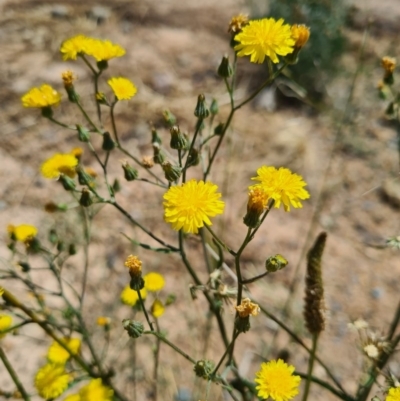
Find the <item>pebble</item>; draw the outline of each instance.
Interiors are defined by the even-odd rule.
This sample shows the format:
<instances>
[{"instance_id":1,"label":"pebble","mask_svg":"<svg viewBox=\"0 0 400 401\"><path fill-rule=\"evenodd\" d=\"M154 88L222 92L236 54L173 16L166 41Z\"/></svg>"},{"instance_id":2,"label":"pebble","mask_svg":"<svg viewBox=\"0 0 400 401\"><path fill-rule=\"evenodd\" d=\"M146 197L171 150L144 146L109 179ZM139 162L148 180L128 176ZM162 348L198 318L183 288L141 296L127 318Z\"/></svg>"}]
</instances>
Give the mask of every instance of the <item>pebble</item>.
<instances>
[{"instance_id":1,"label":"pebble","mask_svg":"<svg viewBox=\"0 0 400 401\"><path fill-rule=\"evenodd\" d=\"M381 299L384 293L384 290L380 287L375 287L370 291L370 295L375 299Z\"/></svg>"}]
</instances>

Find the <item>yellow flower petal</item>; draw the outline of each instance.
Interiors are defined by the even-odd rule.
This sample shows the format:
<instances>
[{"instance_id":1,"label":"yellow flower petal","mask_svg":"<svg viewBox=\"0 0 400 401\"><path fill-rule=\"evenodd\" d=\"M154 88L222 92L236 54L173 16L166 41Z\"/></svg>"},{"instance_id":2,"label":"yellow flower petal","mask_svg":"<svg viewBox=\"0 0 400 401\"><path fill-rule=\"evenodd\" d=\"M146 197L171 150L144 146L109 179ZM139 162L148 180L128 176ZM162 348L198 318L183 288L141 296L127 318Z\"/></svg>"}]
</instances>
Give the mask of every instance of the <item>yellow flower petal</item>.
<instances>
[{"instance_id":1,"label":"yellow flower petal","mask_svg":"<svg viewBox=\"0 0 400 401\"><path fill-rule=\"evenodd\" d=\"M10 237L18 241L25 242L35 237L36 236L38 231L36 227L32 225L24 224L22 224L17 226L9 225L8 228L7 227Z\"/></svg>"},{"instance_id":2,"label":"yellow flower petal","mask_svg":"<svg viewBox=\"0 0 400 401\"><path fill-rule=\"evenodd\" d=\"M60 345L56 342L53 342L48 351L47 356L49 362L56 364L65 364L68 360L70 358L70 354ZM63 340L64 344L70 348L73 354L77 354L80 348L81 343L80 339L76 338L64 338Z\"/></svg>"},{"instance_id":3,"label":"yellow flower petal","mask_svg":"<svg viewBox=\"0 0 400 401\"><path fill-rule=\"evenodd\" d=\"M106 61L111 59L125 55L125 51L120 45L112 43L111 41L107 40L94 39L90 39L90 41L86 44L85 49L85 53L89 55L94 57L98 62L102 61Z\"/></svg>"},{"instance_id":4,"label":"yellow flower petal","mask_svg":"<svg viewBox=\"0 0 400 401\"><path fill-rule=\"evenodd\" d=\"M74 178L76 174L75 167L77 166L78 162L77 158L71 154L56 154L44 162L41 167L41 172L44 177L50 179L58 179L60 176L60 174L64 174L71 178Z\"/></svg>"},{"instance_id":5,"label":"yellow flower petal","mask_svg":"<svg viewBox=\"0 0 400 401\"><path fill-rule=\"evenodd\" d=\"M46 400L55 398L59 396L67 390L68 384L70 380L70 375L66 373L63 365L45 364L37 373L35 377L35 386L38 391L39 395Z\"/></svg>"},{"instance_id":6,"label":"yellow flower petal","mask_svg":"<svg viewBox=\"0 0 400 401\"><path fill-rule=\"evenodd\" d=\"M76 60L79 54L84 54L91 40L92 39L80 34L72 37L68 39L63 42L60 48L60 52L62 53L63 60Z\"/></svg>"},{"instance_id":7,"label":"yellow flower petal","mask_svg":"<svg viewBox=\"0 0 400 401\"><path fill-rule=\"evenodd\" d=\"M152 315L156 318L158 318L164 314L165 310L165 308L163 304L160 300L156 299L153 303L151 310Z\"/></svg>"},{"instance_id":8,"label":"yellow flower petal","mask_svg":"<svg viewBox=\"0 0 400 401\"><path fill-rule=\"evenodd\" d=\"M99 377L98 379L94 379L89 382L89 384L80 389L79 393L81 401L112 401L114 393L112 389L108 387L103 385L101 380Z\"/></svg>"},{"instance_id":9,"label":"yellow flower petal","mask_svg":"<svg viewBox=\"0 0 400 401\"><path fill-rule=\"evenodd\" d=\"M129 79L121 77L114 77L110 79L107 82L113 90L114 94L118 100L128 100L132 98L137 92L137 88L136 87Z\"/></svg>"},{"instance_id":10,"label":"yellow flower petal","mask_svg":"<svg viewBox=\"0 0 400 401\"><path fill-rule=\"evenodd\" d=\"M130 306L134 306L139 300L138 296L137 291L131 289L128 284L121 293L121 301L125 304ZM145 299L147 295L147 291L144 287L140 292L142 299Z\"/></svg>"},{"instance_id":11,"label":"yellow flower petal","mask_svg":"<svg viewBox=\"0 0 400 401\"><path fill-rule=\"evenodd\" d=\"M42 108L47 107L56 106L60 103L61 99L61 94L59 93L49 85L44 84L39 88L35 87L31 89L21 98L23 106L27 108Z\"/></svg>"},{"instance_id":12,"label":"yellow flower petal","mask_svg":"<svg viewBox=\"0 0 400 401\"><path fill-rule=\"evenodd\" d=\"M10 328L12 325L12 317L8 315L2 314L0 314L0 338L2 338L7 334L5 333L1 333L3 332ZM4 293L4 290L3 291Z\"/></svg>"},{"instance_id":13,"label":"yellow flower petal","mask_svg":"<svg viewBox=\"0 0 400 401\"><path fill-rule=\"evenodd\" d=\"M147 291L154 292L160 291L165 285L165 281L164 277L160 274L155 272L150 272L143 276L143 278L145 282L145 287Z\"/></svg>"}]
</instances>

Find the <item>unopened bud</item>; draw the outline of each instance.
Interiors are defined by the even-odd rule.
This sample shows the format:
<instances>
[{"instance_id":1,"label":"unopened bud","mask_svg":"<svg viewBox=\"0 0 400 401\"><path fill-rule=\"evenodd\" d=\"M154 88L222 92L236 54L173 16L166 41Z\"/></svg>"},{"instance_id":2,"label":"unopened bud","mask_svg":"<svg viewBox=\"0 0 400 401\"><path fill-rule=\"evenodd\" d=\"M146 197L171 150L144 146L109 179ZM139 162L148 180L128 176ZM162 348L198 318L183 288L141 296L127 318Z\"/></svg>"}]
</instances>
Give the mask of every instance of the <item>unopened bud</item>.
<instances>
[{"instance_id":1,"label":"unopened bud","mask_svg":"<svg viewBox=\"0 0 400 401\"><path fill-rule=\"evenodd\" d=\"M170 147L173 149L180 150L185 149L187 145L187 141L185 137L181 132L179 128L179 126L175 125L170 128L171 139L170 142Z\"/></svg>"},{"instance_id":2,"label":"unopened bud","mask_svg":"<svg viewBox=\"0 0 400 401\"><path fill-rule=\"evenodd\" d=\"M100 71L102 71L108 68L108 61L106 60L102 60L97 62L97 66Z\"/></svg>"},{"instance_id":3,"label":"unopened bud","mask_svg":"<svg viewBox=\"0 0 400 401\"><path fill-rule=\"evenodd\" d=\"M176 124L176 117L168 110L164 110L163 115L165 121L170 127Z\"/></svg>"},{"instance_id":4,"label":"unopened bud","mask_svg":"<svg viewBox=\"0 0 400 401\"><path fill-rule=\"evenodd\" d=\"M154 127L153 127L151 131L152 137L152 143L158 143L160 146L162 143L161 139L158 134L158 133Z\"/></svg>"},{"instance_id":5,"label":"unopened bud","mask_svg":"<svg viewBox=\"0 0 400 401\"><path fill-rule=\"evenodd\" d=\"M78 133L78 140L82 142L88 142L90 139L90 134L88 130L84 127L78 124L76 126Z\"/></svg>"},{"instance_id":6,"label":"unopened bud","mask_svg":"<svg viewBox=\"0 0 400 401\"><path fill-rule=\"evenodd\" d=\"M214 135L219 136L223 135L225 128L225 127L224 123L220 123L215 127L214 131Z\"/></svg>"},{"instance_id":7,"label":"unopened bud","mask_svg":"<svg viewBox=\"0 0 400 401\"><path fill-rule=\"evenodd\" d=\"M103 140L102 149L106 151L110 151L114 149L115 147L115 142L113 141L109 132L104 132L103 136Z\"/></svg>"},{"instance_id":8,"label":"unopened bud","mask_svg":"<svg viewBox=\"0 0 400 401\"><path fill-rule=\"evenodd\" d=\"M207 107L205 102L205 98L204 94L199 94L197 104L194 111L194 115L200 119L204 119L208 117L210 113Z\"/></svg>"},{"instance_id":9,"label":"unopened bud","mask_svg":"<svg viewBox=\"0 0 400 401\"><path fill-rule=\"evenodd\" d=\"M218 114L219 110L219 108L217 100L214 98L213 97L210 107L210 111L212 115L214 115Z\"/></svg>"},{"instance_id":10,"label":"unopened bud","mask_svg":"<svg viewBox=\"0 0 400 401\"><path fill-rule=\"evenodd\" d=\"M115 179L113 183L112 188L114 192L115 193L120 192L121 188L121 187L120 183L118 179Z\"/></svg>"},{"instance_id":11,"label":"unopened bud","mask_svg":"<svg viewBox=\"0 0 400 401\"><path fill-rule=\"evenodd\" d=\"M280 270L284 268L288 265L288 261L281 255L279 254L274 255L276 256L272 256L267 259L265 263L266 270L271 273Z\"/></svg>"},{"instance_id":12,"label":"unopened bud","mask_svg":"<svg viewBox=\"0 0 400 401\"><path fill-rule=\"evenodd\" d=\"M132 320L128 319L125 319L122 321L124 329L128 332L128 335L132 338L138 338L142 335L144 331L144 327L143 324L137 321Z\"/></svg>"},{"instance_id":13,"label":"unopened bud","mask_svg":"<svg viewBox=\"0 0 400 401\"><path fill-rule=\"evenodd\" d=\"M122 167L124 171L124 176L127 181L132 181L138 178L138 172L136 169L129 165L130 164L126 161L125 160L122 164Z\"/></svg>"},{"instance_id":14,"label":"unopened bud","mask_svg":"<svg viewBox=\"0 0 400 401\"><path fill-rule=\"evenodd\" d=\"M229 60L228 56L223 56L223 57L217 71L219 76L225 78L231 77L233 74L233 70L229 62Z\"/></svg>"},{"instance_id":15,"label":"unopened bud","mask_svg":"<svg viewBox=\"0 0 400 401\"><path fill-rule=\"evenodd\" d=\"M213 372L215 366L213 362L209 360L198 360L194 366L194 371L196 375L197 376L202 378L206 380L209 380L211 375Z\"/></svg>"},{"instance_id":16,"label":"unopened bud","mask_svg":"<svg viewBox=\"0 0 400 401\"><path fill-rule=\"evenodd\" d=\"M94 180L92 176L87 173L81 165L79 165L76 167L76 171L78 175L78 181L80 185L86 185L91 187L93 184Z\"/></svg>"},{"instance_id":17,"label":"unopened bud","mask_svg":"<svg viewBox=\"0 0 400 401\"><path fill-rule=\"evenodd\" d=\"M165 162L166 160L166 156L164 152L161 148L159 144L153 144L153 149L154 153L153 157L154 163L159 164L161 164Z\"/></svg>"},{"instance_id":18,"label":"unopened bud","mask_svg":"<svg viewBox=\"0 0 400 401\"><path fill-rule=\"evenodd\" d=\"M69 191L73 191L75 189L76 185L73 179L72 179L66 175L62 174L61 174L59 179L63 186L65 190Z\"/></svg>"},{"instance_id":19,"label":"unopened bud","mask_svg":"<svg viewBox=\"0 0 400 401\"><path fill-rule=\"evenodd\" d=\"M88 207L92 205L93 202L91 197L90 192L87 188L83 188L82 191L81 197L79 201L80 205L84 207Z\"/></svg>"},{"instance_id":20,"label":"unopened bud","mask_svg":"<svg viewBox=\"0 0 400 401\"><path fill-rule=\"evenodd\" d=\"M182 170L179 166L175 166L171 164L171 163L167 161L162 164L163 172L164 170L165 178L170 182L174 182L178 180L181 175L182 171Z\"/></svg>"},{"instance_id":21,"label":"unopened bud","mask_svg":"<svg viewBox=\"0 0 400 401\"><path fill-rule=\"evenodd\" d=\"M199 165L200 159L199 150L196 148L192 148L189 153L187 161L187 167Z\"/></svg>"},{"instance_id":22,"label":"unopened bud","mask_svg":"<svg viewBox=\"0 0 400 401\"><path fill-rule=\"evenodd\" d=\"M68 254L71 255L71 256L76 254L77 253L75 244L70 244L68 248Z\"/></svg>"}]
</instances>

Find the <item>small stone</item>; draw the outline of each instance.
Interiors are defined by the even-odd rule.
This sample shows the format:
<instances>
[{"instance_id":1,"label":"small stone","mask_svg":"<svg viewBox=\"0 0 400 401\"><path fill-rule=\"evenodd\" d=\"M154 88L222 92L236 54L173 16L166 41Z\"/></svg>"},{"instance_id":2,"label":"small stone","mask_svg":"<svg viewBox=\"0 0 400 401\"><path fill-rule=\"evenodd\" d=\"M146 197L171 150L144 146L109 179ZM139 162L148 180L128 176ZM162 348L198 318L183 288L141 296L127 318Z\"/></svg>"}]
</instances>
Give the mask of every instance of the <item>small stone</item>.
<instances>
[{"instance_id":1,"label":"small stone","mask_svg":"<svg viewBox=\"0 0 400 401\"><path fill-rule=\"evenodd\" d=\"M374 287L370 292L372 298L377 299L381 299L384 293L384 291L383 289L379 287Z\"/></svg>"},{"instance_id":2,"label":"small stone","mask_svg":"<svg viewBox=\"0 0 400 401\"><path fill-rule=\"evenodd\" d=\"M59 19L65 19L69 17L69 11L68 7L62 4L55 4L52 8L51 10L51 14L52 18Z\"/></svg>"},{"instance_id":3,"label":"small stone","mask_svg":"<svg viewBox=\"0 0 400 401\"><path fill-rule=\"evenodd\" d=\"M97 22L97 24L101 24L111 17L111 9L107 7L103 6L95 6L87 13L88 18L93 20Z\"/></svg>"}]
</instances>

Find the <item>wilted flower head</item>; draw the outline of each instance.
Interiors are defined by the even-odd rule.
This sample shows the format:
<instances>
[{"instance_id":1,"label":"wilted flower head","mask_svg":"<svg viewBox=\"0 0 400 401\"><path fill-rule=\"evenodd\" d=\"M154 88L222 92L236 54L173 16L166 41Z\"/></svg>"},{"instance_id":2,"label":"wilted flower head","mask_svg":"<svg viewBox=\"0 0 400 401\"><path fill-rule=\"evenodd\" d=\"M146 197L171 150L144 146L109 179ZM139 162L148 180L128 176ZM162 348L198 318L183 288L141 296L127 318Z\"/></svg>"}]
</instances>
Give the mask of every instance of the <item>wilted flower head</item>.
<instances>
[{"instance_id":1,"label":"wilted flower head","mask_svg":"<svg viewBox=\"0 0 400 401\"><path fill-rule=\"evenodd\" d=\"M239 33L245 25L247 25L249 21L248 16L244 14L239 14L237 15L232 17L232 18L229 24L228 32L235 34Z\"/></svg>"},{"instance_id":2,"label":"wilted flower head","mask_svg":"<svg viewBox=\"0 0 400 401\"><path fill-rule=\"evenodd\" d=\"M391 57L386 56L382 58L381 63L382 67L385 71L385 73L391 74L393 73L396 66L396 59Z\"/></svg>"},{"instance_id":3,"label":"wilted flower head","mask_svg":"<svg viewBox=\"0 0 400 401\"><path fill-rule=\"evenodd\" d=\"M244 318L250 316L257 316L260 310L260 308L258 304L254 303L251 302L249 298L244 298L239 306L235 306L235 308L241 318Z\"/></svg>"},{"instance_id":4,"label":"wilted flower head","mask_svg":"<svg viewBox=\"0 0 400 401\"><path fill-rule=\"evenodd\" d=\"M295 41L292 37L291 29L290 25L284 23L283 18L277 21L273 18L265 18L265 19L249 21L248 25L244 26L239 34L235 35L235 41L240 43L234 47L239 57L250 56L250 61L254 63L263 63L266 56L274 63L279 63L278 55L284 56L293 52Z\"/></svg>"},{"instance_id":5,"label":"wilted flower head","mask_svg":"<svg viewBox=\"0 0 400 401\"><path fill-rule=\"evenodd\" d=\"M73 83L76 78L73 72L69 70L66 71L62 73L62 78L64 85L65 88L71 87Z\"/></svg>"}]
</instances>

